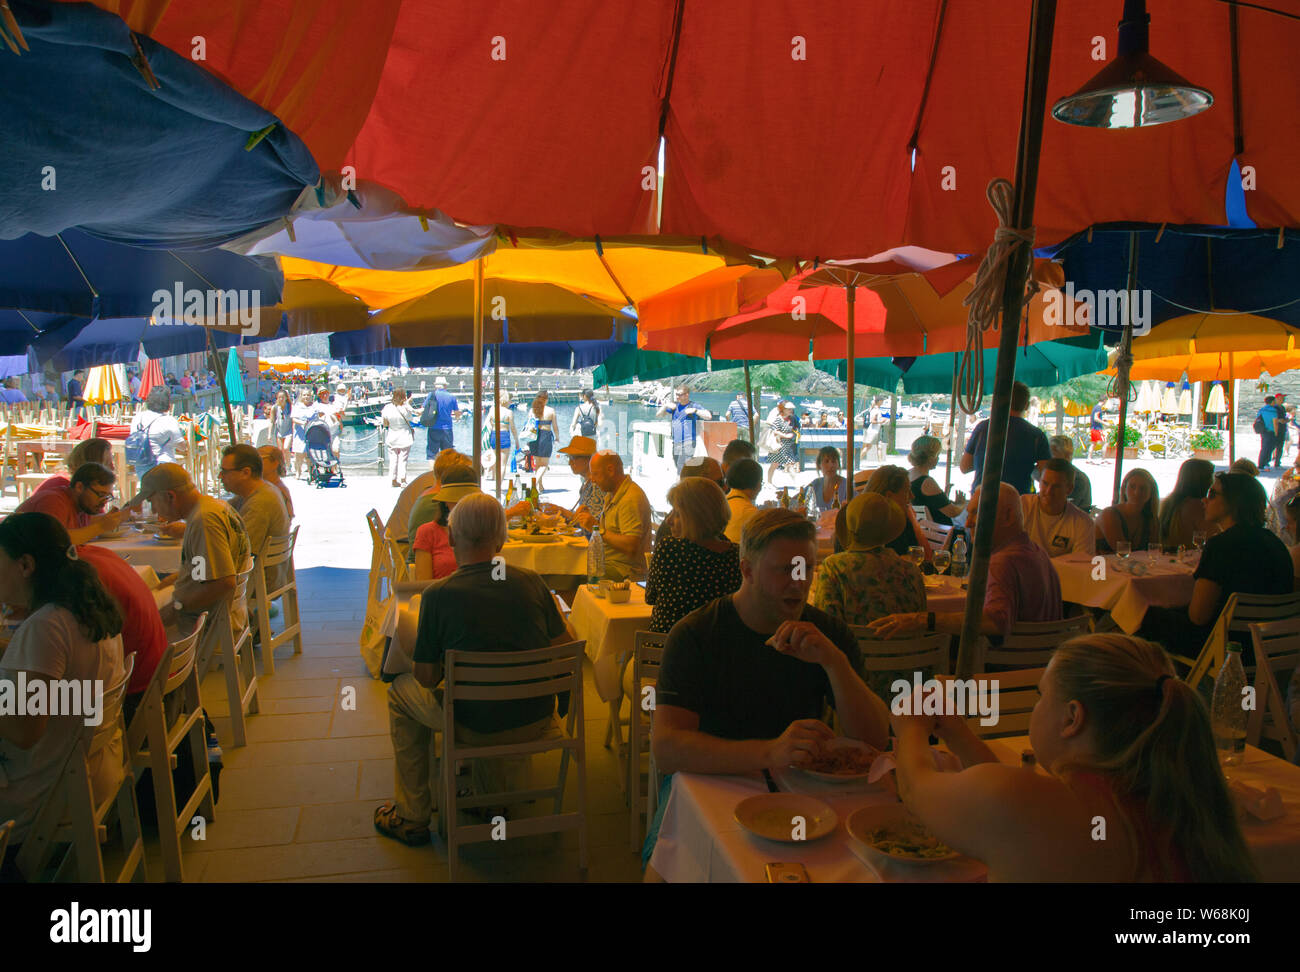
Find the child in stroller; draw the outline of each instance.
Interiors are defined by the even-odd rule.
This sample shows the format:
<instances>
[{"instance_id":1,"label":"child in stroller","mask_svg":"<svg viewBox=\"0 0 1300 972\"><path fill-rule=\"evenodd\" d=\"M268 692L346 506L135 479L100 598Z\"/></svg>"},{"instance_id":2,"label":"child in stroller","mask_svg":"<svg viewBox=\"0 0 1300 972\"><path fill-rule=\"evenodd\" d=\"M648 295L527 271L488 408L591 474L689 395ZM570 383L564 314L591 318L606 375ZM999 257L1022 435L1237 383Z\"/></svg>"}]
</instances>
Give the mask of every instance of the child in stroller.
<instances>
[{"instance_id":1,"label":"child in stroller","mask_svg":"<svg viewBox=\"0 0 1300 972\"><path fill-rule=\"evenodd\" d=\"M346 486L338 459L333 455L330 428L327 422L319 417L309 423L304 431L304 441L310 465L309 472L309 480L319 488L333 486Z\"/></svg>"}]
</instances>

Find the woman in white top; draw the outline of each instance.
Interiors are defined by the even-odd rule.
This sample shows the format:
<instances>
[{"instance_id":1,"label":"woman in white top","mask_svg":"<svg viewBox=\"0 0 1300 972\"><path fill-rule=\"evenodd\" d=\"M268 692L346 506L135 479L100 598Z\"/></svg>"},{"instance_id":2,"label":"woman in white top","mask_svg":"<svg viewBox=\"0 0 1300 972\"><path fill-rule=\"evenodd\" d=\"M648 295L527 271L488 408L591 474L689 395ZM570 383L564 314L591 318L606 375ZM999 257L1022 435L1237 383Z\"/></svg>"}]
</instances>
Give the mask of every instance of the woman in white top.
<instances>
[{"instance_id":1,"label":"woman in white top","mask_svg":"<svg viewBox=\"0 0 1300 972\"><path fill-rule=\"evenodd\" d=\"M315 413L314 404L314 398L310 388L304 388L300 393L297 401L292 408L293 435L292 450L295 461L295 476L301 480L303 467L306 457L305 430Z\"/></svg>"},{"instance_id":2,"label":"woman in white top","mask_svg":"<svg viewBox=\"0 0 1300 972\"><path fill-rule=\"evenodd\" d=\"M124 674L121 610L88 563L78 560L66 529L55 518L43 513L11 514L0 525L0 601L26 615L0 659L0 678L16 681L22 676L28 686L45 681L47 699L68 696L47 683L59 680L90 682L93 694L74 693L62 703L77 702L79 711L0 716L0 819L16 820L8 860L27 834L40 807L57 780L65 759L78 739L85 739L88 751L96 731L112 734L91 758L91 777L96 802L104 799L123 778L122 738L115 725L87 725L96 718L95 706L103 702L103 694L119 684Z\"/></svg>"},{"instance_id":3,"label":"woman in white top","mask_svg":"<svg viewBox=\"0 0 1300 972\"><path fill-rule=\"evenodd\" d=\"M416 417L407 402L405 389L398 388L393 391L391 402L383 407L381 414L381 423L387 430L386 444L391 456L393 473L392 483L394 487L405 486L407 482L407 462L414 439L412 425Z\"/></svg>"},{"instance_id":4,"label":"woman in white top","mask_svg":"<svg viewBox=\"0 0 1300 972\"><path fill-rule=\"evenodd\" d=\"M178 422L170 414L171 404L170 393L165 387L157 386L150 390L144 408L137 412L131 424L130 431L146 430L153 450L153 461L134 465L137 477L141 477L159 463L177 463L177 448L184 440L184 435Z\"/></svg>"},{"instance_id":5,"label":"woman in white top","mask_svg":"<svg viewBox=\"0 0 1300 972\"><path fill-rule=\"evenodd\" d=\"M513 409L510 404L510 395L502 390L499 397L499 407L494 408L489 402L485 411L483 434L482 463L489 478L494 477L498 456L503 475L510 475L510 457L519 440L515 426Z\"/></svg>"},{"instance_id":6,"label":"woman in white top","mask_svg":"<svg viewBox=\"0 0 1300 972\"><path fill-rule=\"evenodd\" d=\"M289 394L286 390L282 389L276 393L276 398L270 414L274 444L287 453L291 451L293 434L292 408Z\"/></svg>"}]
</instances>

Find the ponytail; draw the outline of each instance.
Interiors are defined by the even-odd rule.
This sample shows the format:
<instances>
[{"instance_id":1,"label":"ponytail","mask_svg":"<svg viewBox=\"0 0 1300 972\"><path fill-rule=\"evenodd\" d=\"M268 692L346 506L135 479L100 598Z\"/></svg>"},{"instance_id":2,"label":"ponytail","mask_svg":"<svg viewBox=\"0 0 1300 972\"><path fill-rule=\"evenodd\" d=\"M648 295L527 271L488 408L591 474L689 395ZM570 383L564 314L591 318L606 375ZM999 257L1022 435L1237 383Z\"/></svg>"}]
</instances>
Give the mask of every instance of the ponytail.
<instances>
[{"instance_id":1,"label":"ponytail","mask_svg":"<svg viewBox=\"0 0 1300 972\"><path fill-rule=\"evenodd\" d=\"M1219 763L1206 707L1194 690L1174 676L1172 665L1162 648L1150 642L1114 633L1085 635L1066 642L1053 656L1052 670L1065 699L1079 700L1092 723L1096 756L1090 765L1077 767L1102 772L1111 778L1122 810L1125 802L1144 804L1148 817L1161 832L1150 837L1167 837L1173 846L1154 850L1179 852L1195 882L1239 882L1257 879ZM1124 821L1132 834L1132 821Z\"/></svg>"}]
</instances>

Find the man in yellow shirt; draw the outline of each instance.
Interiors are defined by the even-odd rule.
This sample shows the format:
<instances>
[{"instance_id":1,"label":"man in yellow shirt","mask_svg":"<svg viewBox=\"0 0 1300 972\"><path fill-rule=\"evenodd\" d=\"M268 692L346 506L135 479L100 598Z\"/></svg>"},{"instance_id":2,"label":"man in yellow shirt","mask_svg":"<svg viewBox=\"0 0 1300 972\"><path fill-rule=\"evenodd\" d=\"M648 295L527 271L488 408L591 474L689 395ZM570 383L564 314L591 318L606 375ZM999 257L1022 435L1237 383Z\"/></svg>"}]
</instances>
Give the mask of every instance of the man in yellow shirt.
<instances>
[{"instance_id":1,"label":"man in yellow shirt","mask_svg":"<svg viewBox=\"0 0 1300 972\"><path fill-rule=\"evenodd\" d=\"M646 556L650 547L652 528L651 506L644 492L625 472L621 458L616 452L605 450L595 454L590 463L590 479L606 496L605 506L599 522L589 514L579 514L578 521L587 529L598 529L603 541L606 575L613 580L640 580L646 577Z\"/></svg>"}]
</instances>

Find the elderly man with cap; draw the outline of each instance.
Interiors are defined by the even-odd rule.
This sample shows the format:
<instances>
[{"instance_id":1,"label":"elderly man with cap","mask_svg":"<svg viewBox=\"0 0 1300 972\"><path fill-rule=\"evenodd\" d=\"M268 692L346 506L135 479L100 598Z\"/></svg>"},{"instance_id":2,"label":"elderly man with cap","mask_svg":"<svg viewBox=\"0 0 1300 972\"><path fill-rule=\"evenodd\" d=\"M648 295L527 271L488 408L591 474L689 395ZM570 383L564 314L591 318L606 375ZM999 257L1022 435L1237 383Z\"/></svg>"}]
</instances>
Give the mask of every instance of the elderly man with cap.
<instances>
[{"instance_id":1,"label":"elderly man with cap","mask_svg":"<svg viewBox=\"0 0 1300 972\"><path fill-rule=\"evenodd\" d=\"M1056 621L1062 618L1062 599L1058 577L1046 552L1032 541L1026 532L1019 493L1009 484L1001 483L995 510L984 512L995 517L992 553L990 557L984 608L979 630L983 635L1005 637L1016 622ZM867 625L875 638L905 637L936 631L959 634L963 626L964 613L915 612L890 614ZM968 528L974 536L981 504L981 489L973 490L968 509Z\"/></svg>"},{"instance_id":2,"label":"elderly man with cap","mask_svg":"<svg viewBox=\"0 0 1300 972\"><path fill-rule=\"evenodd\" d=\"M183 630L189 630L202 612L209 611L209 631L217 631L227 612L237 632L247 624L246 583L240 583L238 576L252 566L252 552L248 535L238 513L227 502L199 493L183 466L163 462L147 472L141 480L140 489L129 505L136 506L148 499L155 512L164 519L182 519L185 525L180 554L181 570L162 581L161 588L174 582L171 603L162 609L163 621L169 625L175 623Z\"/></svg>"},{"instance_id":3,"label":"elderly man with cap","mask_svg":"<svg viewBox=\"0 0 1300 972\"><path fill-rule=\"evenodd\" d=\"M646 556L649 550L653 526L651 506L643 490L625 473L621 457L610 449L596 453L591 461L590 470L591 479L607 498L599 521L589 513L576 514L576 519L585 529L598 531L602 537L606 575L613 580L640 580L645 578L647 567Z\"/></svg>"},{"instance_id":4,"label":"elderly man with cap","mask_svg":"<svg viewBox=\"0 0 1300 972\"><path fill-rule=\"evenodd\" d=\"M432 463L442 450L454 448L453 420L461 415L458 402L446 389L447 383L445 378L438 376L434 382L434 391L427 396L419 421L427 429L426 456Z\"/></svg>"}]
</instances>

